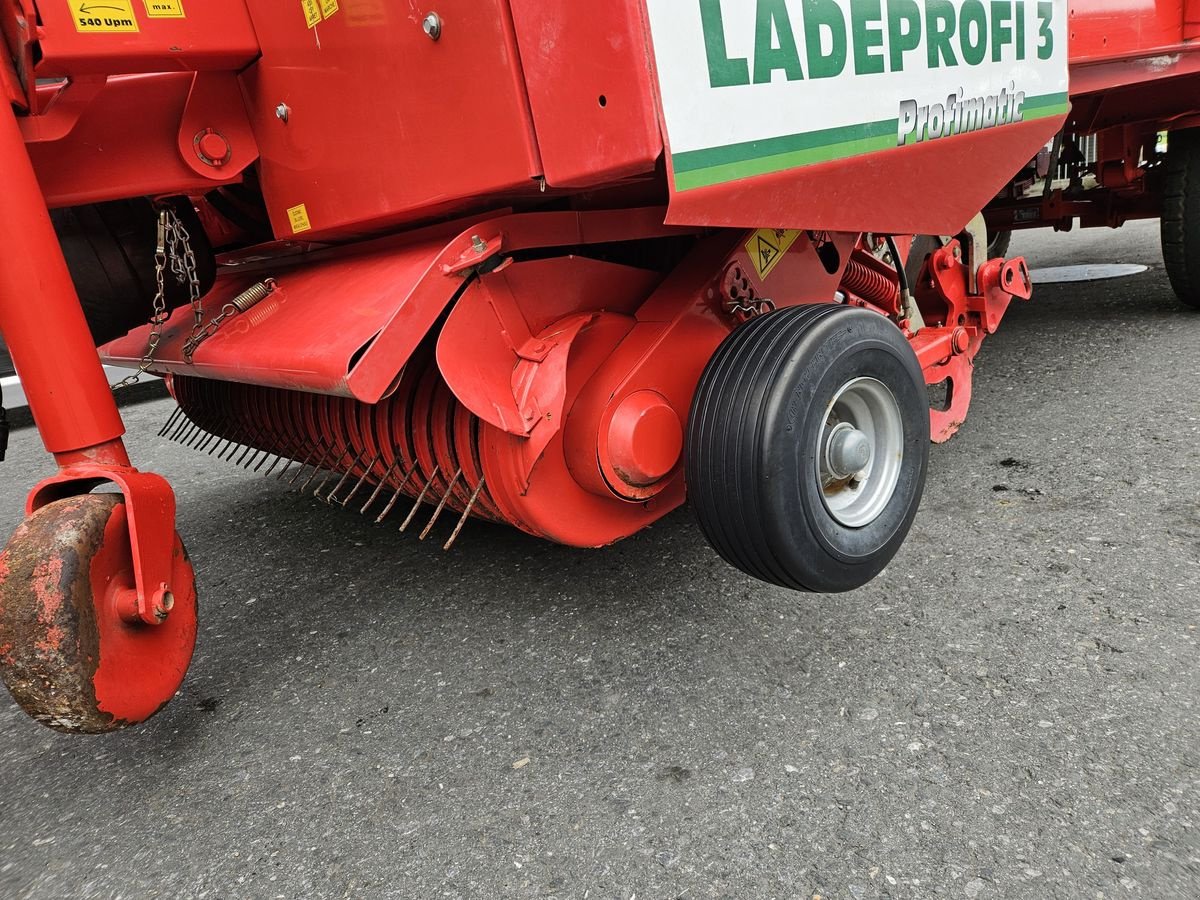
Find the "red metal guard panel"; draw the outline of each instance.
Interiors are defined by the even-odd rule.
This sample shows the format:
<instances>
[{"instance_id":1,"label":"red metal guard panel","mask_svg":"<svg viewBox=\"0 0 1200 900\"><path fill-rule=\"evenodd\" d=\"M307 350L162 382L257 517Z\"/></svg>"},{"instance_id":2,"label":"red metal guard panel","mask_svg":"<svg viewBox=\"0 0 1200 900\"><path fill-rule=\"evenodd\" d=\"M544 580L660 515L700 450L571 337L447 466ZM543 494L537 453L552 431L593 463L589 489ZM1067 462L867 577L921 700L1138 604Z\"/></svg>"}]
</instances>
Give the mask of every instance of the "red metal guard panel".
<instances>
[{"instance_id":1,"label":"red metal guard panel","mask_svg":"<svg viewBox=\"0 0 1200 900\"><path fill-rule=\"evenodd\" d=\"M232 318L196 349L191 365L184 358L183 347L192 331L192 313L187 306L177 309L164 329L154 371L177 372L343 396L355 396L347 377L358 355L396 315L445 245L445 236L397 248L395 241L380 242L367 251L329 251L325 259L298 266L223 276L203 304L209 321L236 295L268 275L278 279L277 290L245 313ZM147 346L148 326L142 327L100 349L103 358L118 364L136 366ZM446 292L451 295L461 281L444 279ZM405 360L396 359L394 377ZM359 397L373 403L379 396Z\"/></svg>"},{"instance_id":2,"label":"red metal guard panel","mask_svg":"<svg viewBox=\"0 0 1200 900\"><path fill-rule=\"evenodd\" d=\"M1188 97L1196 97L1197 88L1191 80L1171 82L1172 77L1194 78L1200 70L1200 42L1195 41L1200 4L1192 0L1080 0L1071 3L1070 40L1072 96L1094 95L1085 103L1075 102L1072 120L1089 128L1160 118L1183 112ZM1142 87L1128 92L1117 89Z\"/></svg>"},{"instance_id":3,"label":"red metal guard panel","mask_svg":"<svg viewBox=\"0 0 1200 900\"><path fill-rule=\"evenodd\" d=\"M236 76L224 73L174 72L118 76L86 82L74 81L65 86L46 114L20 120L46 202L52 208L104 201L143 194L201 194L211 190L219 176L233 182L257 154L239 97ZM206 167L187 164L196 159L192 136L204 126L216 127L231 143L231 157L227 166L201 171ZM203 94L194 88L201 79L222 90L207 93L208 103L191 102ZM213 114L187 127L190 111L194 115ZM56 89L43 85L38 94L49 95Z\"/></svg>"},{"instance_id":4,"label":"red metal guard panel","mask_svg":"<svg viewBox=\"0 0 1200 900\"><path fill-rule=\"evenodd\" d=\"M450 0L436 4L440 31L435 41L421 25L428 10L415 4L365 0L359 2L250 0L249 5L262 46L262 58L242 77L261 154L262 182L275 232L280 237L346 234L468 206L479 197L513 192L534 190L540 170L508 7L502 0Z\"/></svg>"},{"instance_id":5,"label":"red metal guard panel","mask_svg":"<svg viewBox=\"0 0 1200 900\"><path fill-rule=\"evenodd\" d=\"M653 171L663 146L654 103L654 87L642 17L641 0L613 0L592 4L571 0L510 0L534 122L548 184L552 187L592 186Z\"/></svg>"},{"instance_id":6,"label":"red metal guard panel","mask_svg":"<svg viewBox=\"0 0 1200 900\"><path fill-rule=\"evenodd\" d=\"M1184 0L1073 0L1070 9L1070 53L1072 63L1127 56L1140 56L1177 45L1183 40Z\"/></svg>"},{"instance_id":7,"label":"red metal guard panel","mask_svg":"<svg viewBox=\"0 0 1200 900\"><path fill-rule=\"evenodd\" d=\"M173 314L156 353L154 371L196 374L213 378L352 397L374 404L394 388L398 373L464 283L468 271L502 248L506 254L533 248L605 243L632 237L666 237L680 232L662 224L662 208L652 207L633 210L500 214L490 219L453 222L416 234L331 250L272 265L257 264L254 273L224 276L204 301L205 319L210 322L237 294L267 276L277 279L277 291L242 314L231 318L186 361L182 348L193 330L191 311L184 306ZM147 348L148 326L144 326L101 349L104 359L134 368Z\"/></svg>"}]
</instances>

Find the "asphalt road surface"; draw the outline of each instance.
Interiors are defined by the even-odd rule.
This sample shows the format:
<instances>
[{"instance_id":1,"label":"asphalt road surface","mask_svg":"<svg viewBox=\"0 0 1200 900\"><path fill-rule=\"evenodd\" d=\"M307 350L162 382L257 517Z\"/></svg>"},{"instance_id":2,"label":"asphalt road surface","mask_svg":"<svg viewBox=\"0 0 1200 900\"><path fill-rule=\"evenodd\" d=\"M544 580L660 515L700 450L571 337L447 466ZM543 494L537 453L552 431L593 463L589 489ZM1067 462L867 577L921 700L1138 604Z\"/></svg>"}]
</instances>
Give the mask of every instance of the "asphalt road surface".
<instances>
[{"instance_id":1,"label":"asphalt road surface","mask_svg":"<svg viewBox=\"0 0 1200 900\"><path fill-rule=\"evenodd\" d=\"M179 526L199 571L203 620L195 660L178 698L148 725L104 738L62 737L27 720L6 698L0 701L0 897L773 898L1192 898L1200 896L1200 502L1200 318L1173 299L1161 267L1155 222L1112 233L1024 234L1013 245L1036 266L1117 261L1150 265L1149 272L1119 280L1049 286L1012 312L978 359L972 415L959 437L933 451L925 499L908 542L881 578L849 596L806 596L759 584L724 565L704 544L686 509L614 548L588 553L553 546L502 528L471 523L453 552L380 527L153 436L172 407L163 399L127 409L134 460L171 478L180 498ZM0 492L0 531L16 526L24 492L49 465L34 432L16 432Z\"/></svg>"}]
</instances>

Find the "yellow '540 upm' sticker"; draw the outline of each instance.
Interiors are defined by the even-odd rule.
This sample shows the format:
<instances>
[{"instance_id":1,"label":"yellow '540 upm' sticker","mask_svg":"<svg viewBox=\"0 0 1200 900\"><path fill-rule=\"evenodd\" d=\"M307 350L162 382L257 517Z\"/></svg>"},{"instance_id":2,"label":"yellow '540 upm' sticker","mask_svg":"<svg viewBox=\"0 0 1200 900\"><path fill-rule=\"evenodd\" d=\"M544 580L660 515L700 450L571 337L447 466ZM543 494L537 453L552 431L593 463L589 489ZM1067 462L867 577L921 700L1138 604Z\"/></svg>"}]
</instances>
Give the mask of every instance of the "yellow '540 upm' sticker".
<instances>
[{"instance_id":1,"label":"yellow '540 upm' sticker","mask_svg":"<svg viewBox=\"0 0 1200 900\"><path fill-rule=\"evenodd\" d=\"M67 0L77 32L84 33L118 33L139 32L138 22L132 6L132 0Z\"/></svg>"}]
</instances>

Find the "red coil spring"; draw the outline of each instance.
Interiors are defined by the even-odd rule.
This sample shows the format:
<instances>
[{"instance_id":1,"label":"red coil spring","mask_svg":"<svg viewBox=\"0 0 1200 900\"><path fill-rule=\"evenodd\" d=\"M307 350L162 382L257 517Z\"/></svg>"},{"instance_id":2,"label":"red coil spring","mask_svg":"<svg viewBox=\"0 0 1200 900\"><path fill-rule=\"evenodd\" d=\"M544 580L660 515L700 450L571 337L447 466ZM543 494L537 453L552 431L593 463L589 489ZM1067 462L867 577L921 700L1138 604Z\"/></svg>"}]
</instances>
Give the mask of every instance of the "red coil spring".
<instances>
[{"instance_id":1,"label":"red coil spring","mask_svg":"<svg viewBox=\"0 0 1200 900\"><path fill-rule=\"evenodd\" d=\"M852 256L843 275L842 289L860 298L888 310L894 310L897 305L899 292L898 283L891 277L870 267Z\"/></svg>"}]
</instances>

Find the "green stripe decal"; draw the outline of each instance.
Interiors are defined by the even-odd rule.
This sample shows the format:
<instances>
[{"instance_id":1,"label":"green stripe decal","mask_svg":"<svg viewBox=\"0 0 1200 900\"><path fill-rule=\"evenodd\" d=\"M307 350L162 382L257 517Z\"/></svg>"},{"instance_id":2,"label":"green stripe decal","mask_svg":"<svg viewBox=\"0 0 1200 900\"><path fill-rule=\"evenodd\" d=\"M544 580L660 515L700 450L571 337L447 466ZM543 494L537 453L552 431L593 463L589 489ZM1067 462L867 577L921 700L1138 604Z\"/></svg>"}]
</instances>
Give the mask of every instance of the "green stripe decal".
<instances>
[{"instance_id":1,"label":"green stripe decal","mask_svg":"<svg viewBox=\"0 0 1200 900\"><path fill-rule=\"evenodd\" d=\"M683 191L781 171L793 168L895 148L898 119L885 120L672 154L676 191ZM1056 93L1026 98L1022 106L1022 122L1064 114L1069 108L1067 93Z\"/></svg>"},{"instance_id":2,"label":"green stripe decal","mask_svg":"<svg viewBox=\"0 0 1200 900\"><path fill-rule=\"evenodd\" d=\"M1022 106L1022 111L1041 110L1052 107L1062 112L1069 106L1067 92L1049 94L1027 97ZM1047 114L1043 113L1036 117L1043 117Z\"/></svg>"}]
</instances>

